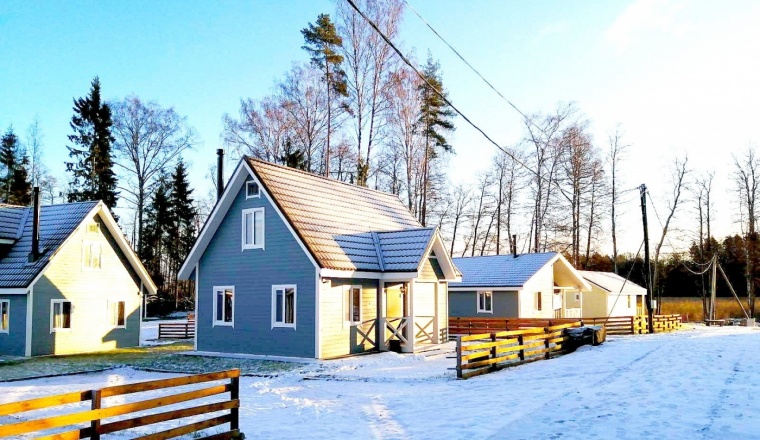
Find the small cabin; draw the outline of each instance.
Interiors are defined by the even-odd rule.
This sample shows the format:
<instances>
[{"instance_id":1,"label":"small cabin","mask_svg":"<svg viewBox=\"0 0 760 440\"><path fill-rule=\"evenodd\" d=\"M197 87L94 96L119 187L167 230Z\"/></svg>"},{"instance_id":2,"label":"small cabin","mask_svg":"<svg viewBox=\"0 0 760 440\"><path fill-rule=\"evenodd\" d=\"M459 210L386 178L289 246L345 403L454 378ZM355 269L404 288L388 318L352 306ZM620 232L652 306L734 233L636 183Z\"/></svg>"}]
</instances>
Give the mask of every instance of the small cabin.
<instances>
[{"instance_id":1,"label":"small cabin","mask_svg":"<svg viewBox=\"0 0 760 440\"><path fill-rule=\"evenodd\" d=\"M591 291L585 294L583 298L583 318L598 317L606 317L646 315L645 300L647 292L645 288L622 277L612 272L586 271L579 271L591 287Z\"/></svg>"}]
</instances>

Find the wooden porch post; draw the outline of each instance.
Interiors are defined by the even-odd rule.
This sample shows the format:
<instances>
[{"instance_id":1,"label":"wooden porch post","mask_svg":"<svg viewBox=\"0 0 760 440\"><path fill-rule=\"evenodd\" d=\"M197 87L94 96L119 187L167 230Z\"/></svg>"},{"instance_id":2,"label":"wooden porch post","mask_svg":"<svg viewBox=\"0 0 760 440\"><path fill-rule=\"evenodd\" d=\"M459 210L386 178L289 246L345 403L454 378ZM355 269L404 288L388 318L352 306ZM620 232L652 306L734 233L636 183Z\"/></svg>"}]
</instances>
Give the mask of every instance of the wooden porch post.
<instances>
[{"instance_id":1,"label":"wooden porch post","mask_svg":"<svg viewBox=\"0 0 760 440\"><path fill-rule=\"evenodd\" d=\"M388 346L385 342L385 319L387 311L386 306L386 295L384 281L380 280L378 285L377 296L377 307L376 332L377 347L379 351L388 351Z\"/></svg>"},{"instance_id":2,"label":"wooden porch post","mask_svg":"<svg viewBox=\"0 0 760 440\"><path fill-rule=\"evenodd\" d=\"M439 284L437 281L434 285L434 308L433 331L433 344L440 344L439 315Z\"/></svg>"},{"instance_id":3,"label":"wooden porch post","mask_svg":"<svg viewBox=\"0 0 760 440\"><path fill-rule=\"evenodd\" d=\"M416 330L414 316L414 281L413 279L408 282L408 286L409 285L407 298L408 308L408 320L406 325L407 329L407 339L408 341L406 349L402 351L409 352L414 352L415 348Z\"/></svg>"}]
</instances>

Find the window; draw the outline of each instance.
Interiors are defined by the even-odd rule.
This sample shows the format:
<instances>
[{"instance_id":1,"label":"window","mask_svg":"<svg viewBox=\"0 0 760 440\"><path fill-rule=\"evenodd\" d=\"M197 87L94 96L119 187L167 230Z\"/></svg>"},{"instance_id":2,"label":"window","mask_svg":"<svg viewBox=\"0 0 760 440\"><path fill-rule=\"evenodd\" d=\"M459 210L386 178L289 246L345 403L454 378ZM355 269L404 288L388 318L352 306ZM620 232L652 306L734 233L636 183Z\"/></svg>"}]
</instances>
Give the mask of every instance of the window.
<instances>
[{"instance_id":1,"label":"window","mask_svg":"<svg viewBox=\"0 0 760 440\"><path fill-rule=\"evenodd\" d=\"M246 199L253 198L259 198L260 196L260 191L258 183L254 181L247 181L246 184Z\"/></svg>"},{"instance_id":2,"label":"window","mask_svg":"<svg viewBox=\"0 0 760 440\"><path fill-rule=\"evenodd\" d=\"M101 244L98 242L83 241L83 267L90 269L101 269L101 255L102 253Z\"/></svg>"},{"instance_id":3,"label":"window","mask_svg":"<svg viewBox=\"0 0 760 440\"><path fill-rule=\"evenodd\" d=\"M72 305L70 301L62 300L51 300L51 332L57 331L66 330L71 328L71 319Z\"/></svg>"},{"instance_id":4,"label":"window","mask_svg":"<svg viewBox=\"0 0 760 440\"><path fill-rule=\"evenodd\" d=\"M274 285L272 288L272 328L277 327L287 327L296 328L296 317L295 313L296 307L296 296L297 294L295 285Z\"/></svg>"},{"instance_id":5,"label":"window","mask_svg":"<svg viewBox=\"0 0 760 440\"><path fill-rule=\"evenodd\" d=\"M361 304L362 290L361 286L350 286L347 290L347 306L345 319L352 324L360 324L362 321Z\"/></svg>"},{"instance_id":6,"label":"window","mask_svg":"<svg viewBox=\"0 0 760 440\"><path fill-rule=\"evenodd\" d=\"M214 292L214 315L213 326L234 326L234 286L216 286L213 288Z\"/></svg>"},{"instance_id":7,"label":"window","mask_svg":"<svg viewBox=\"0 0 760 440\"><path fill-rule=\"evenodd\" d=\"M264 208L256 208L254 209L246 209L242 211L242 250L251 249L264 248Z\"/></svg>"},{"instance_id":8,"label":"window","mask_svg":"<svg viewBox=\"0 0 760 440\"><path fill-rule=\"evenodd\" d=\"M126 328L125 313L125 301L109 301L108 305L109 309L109 324L114 327Z\"/></svg>"},{"instance_id":9,"label":"window","mask_svg":"<svg viewBox=\"0 0 760 440\"><path fill-rule=\"evenodd\" d=\"M536 292L535 297L535 308L537 311L541 311L542 309L542 293L540 292Z\"/></svg>"},{"instance_id":10,"label":"window","mask_svg":"<svg viewBox=\"0 0 760 440\"><path fill-rule=\"evenodd\" d=\"M90 234L96 234L100 232L100 225L97 223L89 223L87 226L87 233Z\"/></svg>"},{"instance_id":11,"label":"window","mask_svg":"<svg viewBox=\"0 0 760 440\"><path fill-rule=\"evenodd\" d=\"M477 291L477 298L478 302L477 309L478 313L493 313L493 309L492 298L493 300L492 292L488 291Z\"/></svg>"},{"instance_id":12,"label":"window","mask_svg":"<svg viewBox=\"0 0 760 440\"><path fill-rule=\"evenodd\" d=\"M0 333L9 333L9 312L10 304L9 300L0 300Z\"/></svg>"}]
</instances>

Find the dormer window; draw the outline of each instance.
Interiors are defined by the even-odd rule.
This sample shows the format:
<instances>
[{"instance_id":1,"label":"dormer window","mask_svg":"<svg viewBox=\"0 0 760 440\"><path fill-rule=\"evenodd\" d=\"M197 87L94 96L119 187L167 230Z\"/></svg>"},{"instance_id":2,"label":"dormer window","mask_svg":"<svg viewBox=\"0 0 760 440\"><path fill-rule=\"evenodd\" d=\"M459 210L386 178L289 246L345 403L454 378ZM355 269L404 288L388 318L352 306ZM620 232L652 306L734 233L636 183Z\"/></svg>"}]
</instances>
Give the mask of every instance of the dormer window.
<instances>
[{"instance_id":1,"label":"dormer window","mask_svg":"<svg viewBox=\"0 0 760 440\"><path fill-rule=\"evenodd\" d=\"M246 199L253 198L259 198L260 196L260 190L259 185L257 182L253 181L247 181L246 184Z\"/></svg>"}]
</instances>

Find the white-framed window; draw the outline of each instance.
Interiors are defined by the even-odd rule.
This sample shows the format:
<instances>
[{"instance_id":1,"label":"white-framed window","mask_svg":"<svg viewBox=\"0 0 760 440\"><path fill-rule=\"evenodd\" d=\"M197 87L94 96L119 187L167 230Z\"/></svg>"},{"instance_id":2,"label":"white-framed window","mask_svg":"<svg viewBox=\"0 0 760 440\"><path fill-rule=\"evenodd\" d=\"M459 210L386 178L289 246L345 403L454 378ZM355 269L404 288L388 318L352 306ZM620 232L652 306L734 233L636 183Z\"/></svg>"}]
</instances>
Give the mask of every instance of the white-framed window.
<instances>
[{"instance_id":1,"label":"white-framed window","mask_svg":"<svg viewBox=\"0 0 760 440\"><path fill-rule=\"evenodd\" d=\"M242 212L242 250L264 248L264 235L265 231L264 218L265 211L264 208L254 208L250 209L244 209Z\"/></svg>"},{"instance_id":2,"label":"white-framed window","mask_svg":"<svg viewBox=\"0 0 760 440\"><path fill-rule=\"evenodd\" d=\"M10 300L0 300L0 333L9 333L9 322Z\"/></svg>"},{"instance_id":3,"label":"white-framed window","mask_svg":"<svg viewBox=\"0 0 760 440\"><path fill-rule=\"evenodd\" d=\"M345 300L346 307L345 322L355 325L362 323L362 309L361 305L362 299L362 287L359 285L354 285L352 286L347 286L346 291L346 302Z\"/></svg>"},{"instance_id":4,"label":"white-framed window","mask_svg":"<svg viewBox=\"0 0 760 440\"><path fill-rule=\"evenodd\" d=\"M83 268L90 269L100 269L101 267L102 247L100 242L92 241L83 241L82 250L82 262Z\"/></svg>"},{"instance_id":5,"label":"white-framed window","mask_svg":"<svg viewBox=\"0 0 760 440\"><path fill-rule=\"evenodd\" d=\"M257 182L253 181L247 181L246 184L246 199L255 198L260 198L260 190L259 185Z\"/></svg>"},{"instance_id":6,"label":"white-framed window","mask_svg":"<svg viewBox=\"0 0 760 440\"><path fill-rule=\"evenodd\" d=\"M86 232L89 234L98 234L100 231L100 224L96 222L92 222L92 223L87 224Z\"/></svg>"},{"instance_id":7,"label":"white-framed window","mask_svg":"<svg viewBox=\"0 0 760 440\"><path fill-rule=\"evenodd\" d=\"M51 332L64 331L71 329L71 323L72 303L67 300L52 299L51 302Z\"/></svg>"},{"instance_id":8,"label":"white-framed window","mask_svg":"<svg viewBox=\"0 0 760 440\"><path fill-rule=\"evenodd\" d=\"M477 313L493 313L493 293L490 291L477 291Z\"/></svg>"},{"instance_id":9,"label":"white-framed window","mask_svg":"<svg viewBox=\"0 0 760 440\"><path fill-rule=\"evenodd\" d=\"M277 327L285 327L296 328L296 313L297 285L272 285L272 311L271 316L272 328Z\"/></svg>"},{"instance_id":10,"label":"white-framed window","mask_svg":"<svg viewBox=\"0 0 760 440\"><path fill-rule=\"evenodd\" d=\"M535 298L534 302L535 310L540 311L542 310L542 292L536 292L535 294Z\"/></svg>"},{"instance_id":11,"label":"white-framed window","mask_svg":"<svg viewBox=\"0 0 760 440\"><path fill-rule=\"evenodd\" d=\"M126 328L126 320L125 305L125 301L108 301L108 311L109 323L112 327L119 328Z\"/></svg>"},{"instance_id":12,"label":"white-framed window","mask_svg":"<svg viewBox=\"0 0 760 440\"><path fill-rule=\"evenodd\" d=\"M214 316L212 326L234 326L234 306L235 286L213 286L214 297L213 316Z\"/></svg>"}]
</instances>

